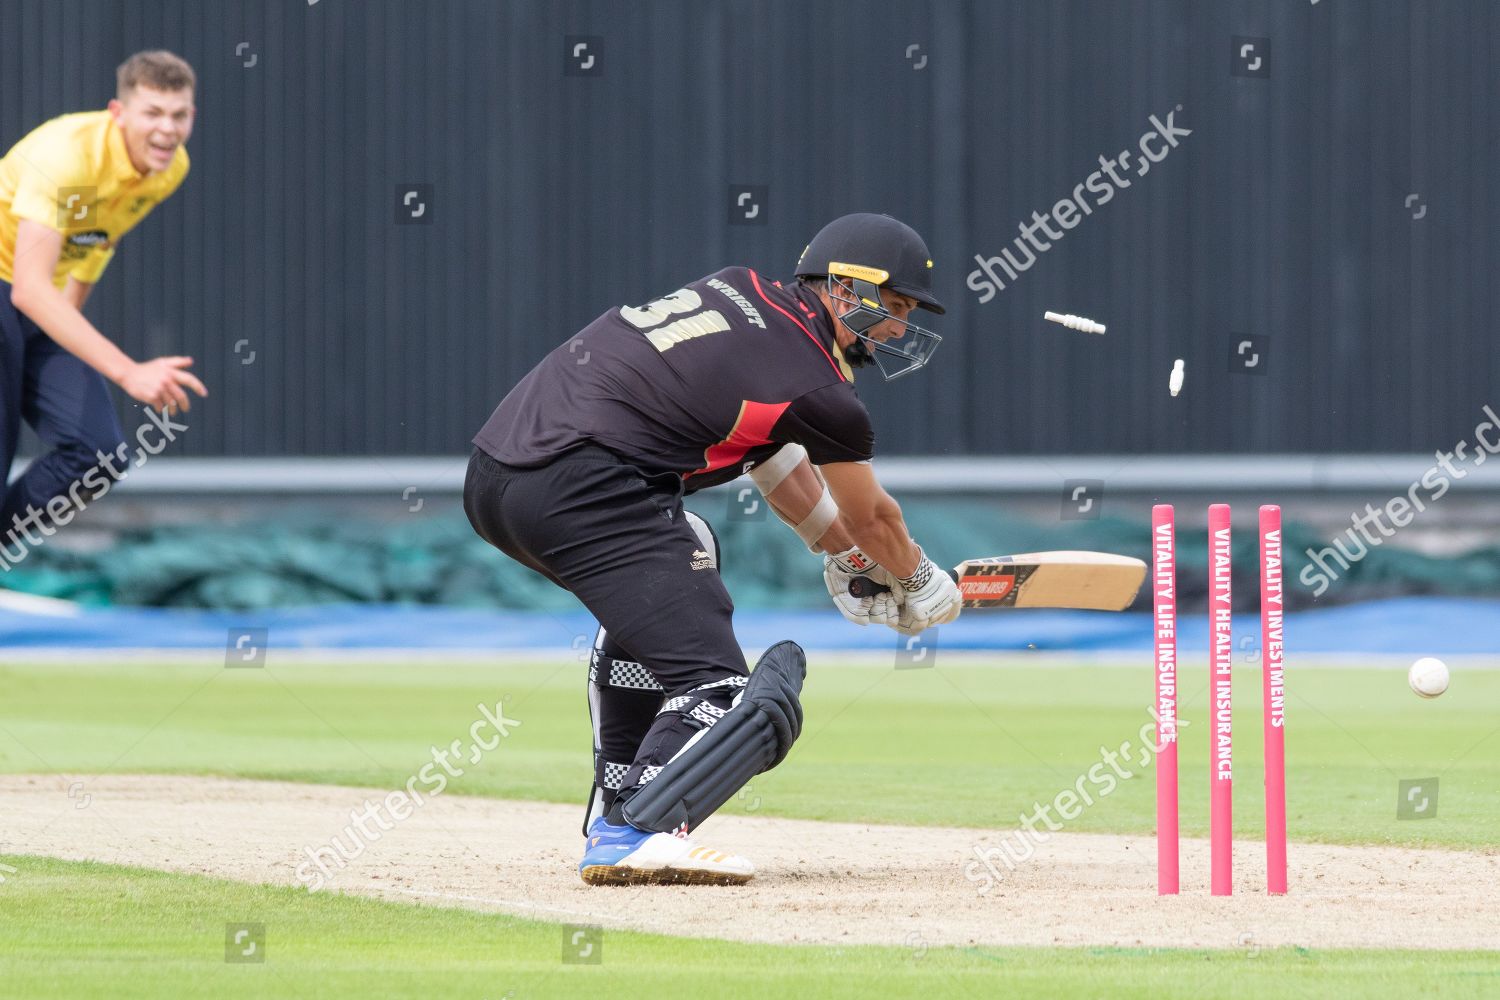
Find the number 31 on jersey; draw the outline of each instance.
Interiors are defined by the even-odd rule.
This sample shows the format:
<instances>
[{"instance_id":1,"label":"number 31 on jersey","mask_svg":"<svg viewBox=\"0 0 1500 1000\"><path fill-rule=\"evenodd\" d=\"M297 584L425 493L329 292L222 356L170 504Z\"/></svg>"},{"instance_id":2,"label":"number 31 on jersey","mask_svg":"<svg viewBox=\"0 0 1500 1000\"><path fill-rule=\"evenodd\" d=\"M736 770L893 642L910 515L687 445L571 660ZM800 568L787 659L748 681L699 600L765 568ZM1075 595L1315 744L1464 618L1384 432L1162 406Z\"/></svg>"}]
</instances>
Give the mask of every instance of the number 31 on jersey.
<instances>
[{"instance_id":1,"label":"number 31 on jersey","mask_svg":"<svg viewBox=\"0 0 1500 1000\"><path fill-rule=\"evenodd\" d=\"M732 328L726 318L716 310L702 311L702 298L697 292L687 288L683 288L639 307L621 307L620 314L622 318L644 332L647 338L659 351L664 352L679 343L714 333L727 331ZM673 316L693 313L675 321L662 325Z\"/></svg>"}]
</instances>

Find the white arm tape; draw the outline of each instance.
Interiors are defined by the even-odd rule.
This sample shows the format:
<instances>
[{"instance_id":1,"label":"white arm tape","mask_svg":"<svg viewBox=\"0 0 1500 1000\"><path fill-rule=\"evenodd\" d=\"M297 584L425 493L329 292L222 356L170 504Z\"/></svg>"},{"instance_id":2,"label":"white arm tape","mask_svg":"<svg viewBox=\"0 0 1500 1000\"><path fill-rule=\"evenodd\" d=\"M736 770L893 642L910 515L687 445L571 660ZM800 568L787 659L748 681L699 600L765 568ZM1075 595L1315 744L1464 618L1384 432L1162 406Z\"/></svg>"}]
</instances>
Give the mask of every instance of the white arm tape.
<instances>
[{"instance_id":1,"label":"white arm tape","mask_svg":"<svg viewBox=\"0 0 1500 1000\"><path fill-rule=\"evenodd\" d=\"M830 493L825 487L818 501L806 517L799 523L794 526L794 530L811 551L815 553L822 551L817 542L838 517L839 509Z\"/></svg>"},{"instance_id":2,"label":"white arm tape","mask_svg":"<svg viewBox=\"0 0 1500 1000\"><path fill-rule=\"evenodd\" d=\"M799 444L786 444L768 459L758 465L748 474L763 495L768 495L778 487L807 457L805 449Z\"/></svg>"}]
</instances>

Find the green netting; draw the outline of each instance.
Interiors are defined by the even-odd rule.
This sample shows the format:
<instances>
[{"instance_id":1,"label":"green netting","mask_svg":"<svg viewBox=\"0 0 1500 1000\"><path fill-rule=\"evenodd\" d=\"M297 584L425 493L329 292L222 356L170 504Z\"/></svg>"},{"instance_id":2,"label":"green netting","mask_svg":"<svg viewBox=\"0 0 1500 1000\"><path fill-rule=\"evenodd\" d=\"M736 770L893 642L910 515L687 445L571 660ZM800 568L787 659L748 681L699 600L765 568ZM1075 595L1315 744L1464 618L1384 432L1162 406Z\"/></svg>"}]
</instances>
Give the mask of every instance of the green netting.
<instances>
[{"instance_id":1,"label":"green netting","mask_svg":"<svg viewBox=\"0 0 1500 1000\"><path fill-rule=\"evenodd\" d=\"M169 526L123 533L111 549L86 553L44 543L0 577L0 587L97 604L243 609L342 602L420 603L532 610L564 610L576 606L571 597L493 550L475 536L461 512L455 511L401 521L308 517L227 525ZM948 565L968 556L1068 548L1102 550L1148 558L1149 531L1143 521L1104 518L1096 521L1036 521L1018 517L1002 503L958 498L920 498L904 502L903 509L914 532L935 559ZM738 607L792 609L826 605L819 563L779 521L743 519L731 498L718 493L688 504L714 524L723 545L726 576ZM1455 558L1436 558L1385 546L1373 549L1316 603L1333 603L1405 594L1500 595L1500 549L1488 548ZM1179 588L1184 608L1196 605L1207 592L1206 539L1202 531L1179 531ZM1289 521L1286 532L1288 593L1295 608L1314 603L1311 589L1299 580L1309 549L1325 549L1329 541ZM1256 534L1247 526L1235 534L1236 604L1255 606Z\"/></svg>"}]
</instances>

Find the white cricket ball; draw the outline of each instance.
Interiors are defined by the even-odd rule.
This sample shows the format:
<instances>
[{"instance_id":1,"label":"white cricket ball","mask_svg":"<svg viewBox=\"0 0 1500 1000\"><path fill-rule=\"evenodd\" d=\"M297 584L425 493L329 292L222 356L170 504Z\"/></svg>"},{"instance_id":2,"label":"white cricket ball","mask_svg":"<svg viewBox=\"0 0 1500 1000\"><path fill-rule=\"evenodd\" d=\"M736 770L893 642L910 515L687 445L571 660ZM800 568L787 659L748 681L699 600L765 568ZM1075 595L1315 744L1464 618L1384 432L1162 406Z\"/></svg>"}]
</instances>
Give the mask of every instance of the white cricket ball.
<instances>
[{"instance_id":1,"label":"white cricket ball","mask_svg":"<svg viewBox=\"0 0 1500 1000\"><path fill-rule=\"evenodd\" d=\"M1408 673L1409 685L1414 692L1424 698L1434 698L1444 693L1449 685L1449 669L1442 660L1432 657L1424 657L1415 661L1411 666Z\"/></svg>"}]
</instances>

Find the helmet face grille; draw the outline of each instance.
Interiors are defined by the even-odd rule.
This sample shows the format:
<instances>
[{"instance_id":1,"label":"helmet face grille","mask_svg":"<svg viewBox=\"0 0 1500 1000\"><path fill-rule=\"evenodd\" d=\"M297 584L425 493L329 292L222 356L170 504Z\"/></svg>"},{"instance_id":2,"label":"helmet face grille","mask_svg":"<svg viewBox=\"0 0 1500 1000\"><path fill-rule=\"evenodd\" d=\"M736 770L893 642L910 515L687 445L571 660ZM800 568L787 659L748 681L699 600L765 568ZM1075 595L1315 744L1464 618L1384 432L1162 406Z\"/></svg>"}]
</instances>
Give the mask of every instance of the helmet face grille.
<instances>
[{"instance_id":1,"label":"helmet face grille","mask_svg":"<svg viewBox=\"0 0 1500 1000\"><path fill-rule=\"evenodd\" d=\"M926 365L941 342L941 336L908 320L897 318L884 307L877 285L859 278L840 278L830 274L826 280L829 299L852 307L837 319L856 339L856 345L861 349L846 352L846 360L862 365L872 359L887 381L906 375ZM901 331L898 336L885 340L877 340L869 335L869 331L882 323L900 324Z\"/></svg>"}]
</instances>

